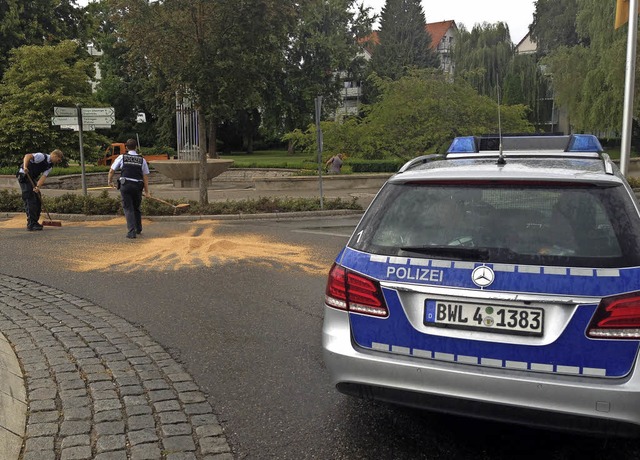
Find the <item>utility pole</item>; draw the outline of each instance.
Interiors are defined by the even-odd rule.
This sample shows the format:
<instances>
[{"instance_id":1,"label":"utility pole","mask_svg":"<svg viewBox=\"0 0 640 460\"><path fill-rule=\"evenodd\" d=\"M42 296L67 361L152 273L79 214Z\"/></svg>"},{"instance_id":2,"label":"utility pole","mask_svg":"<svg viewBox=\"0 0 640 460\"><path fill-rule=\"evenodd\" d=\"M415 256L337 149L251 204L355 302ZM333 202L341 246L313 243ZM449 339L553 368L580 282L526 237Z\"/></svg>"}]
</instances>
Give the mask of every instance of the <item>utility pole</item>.
<instances>
[{"instance_id":1,"label":"utility pole","mask_svg":"<svg viewBox=\"0 0 640 460\"><path fill-rule=\"evenodd\" d=\"M629 164L631 144L635 80L637 38L638 16L638 0L629 0L629 10L628 31L626 60L624 101L623 120L621 144L621 149L620 170L623 175L627 175Z\"/></svg>"},{"instance_id":2,"label":"utility pole","mask_svg":"<svg viewBox=\"0 0 640 460\"><path fill-rule=\"evenodd\" d=\"M320 122L321 116L322 96L317 96L315 100L315 114L316 122L317 140L318 162L319 183L320 205L320 209L323 210L323 178L322 174L323 164L322 160L323 142L321 126Z\"/></svg>"}]
</instances>

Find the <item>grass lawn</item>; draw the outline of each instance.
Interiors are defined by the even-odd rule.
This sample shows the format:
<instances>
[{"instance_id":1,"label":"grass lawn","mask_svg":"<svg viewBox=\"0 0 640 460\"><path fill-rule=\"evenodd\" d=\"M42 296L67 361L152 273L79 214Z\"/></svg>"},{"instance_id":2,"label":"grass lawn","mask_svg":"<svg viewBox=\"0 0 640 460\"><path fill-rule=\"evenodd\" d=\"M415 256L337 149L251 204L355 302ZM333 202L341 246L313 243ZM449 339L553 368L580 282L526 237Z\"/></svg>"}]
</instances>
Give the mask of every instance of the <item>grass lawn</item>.
<instances>
[{"instance_id":1,"label":"grass lawn","mask_svg":"<svg viewBox=\"0 0 640 460\"><path fill-rule=\"evenodd\" d=\"M619 160L621 155L621 150L620 146L615 146L617 147L604 147L604 151L609 155L611 159L615 160ZM640 153L639 153L632 148L630 154L630 158L636 158L640 156Z\"/></svg>"},{"instance_id":2,"label":"grass lawn","mask_svg":"<svg viewBox=\"0 0 640 460\"><path fill-rule=\"evenodd\" d=\"M614 147L610 148L604 147L604 151L609 155L611 159L615 160L619 160L621 155L620 147ZM631 151L631 157L635 156L633 151L632 153Z\"/></svg>"},{"instance_id":3,"label":"grass lawn","mask_svg":"<svg viewBox=\"0 0 640 460\"><path fill-rule=\"evenodd\" d=\"M220 158L234 160L234 167L265 167L263 168L275 167L297 169L314 169L317 165L317 156L303 153L297 153L293 155L289 155L286 150L267 150L263 151L256 151L250 155L243 152L234 152L230 154L220 154Z\"/></svg>"}]
</instances>

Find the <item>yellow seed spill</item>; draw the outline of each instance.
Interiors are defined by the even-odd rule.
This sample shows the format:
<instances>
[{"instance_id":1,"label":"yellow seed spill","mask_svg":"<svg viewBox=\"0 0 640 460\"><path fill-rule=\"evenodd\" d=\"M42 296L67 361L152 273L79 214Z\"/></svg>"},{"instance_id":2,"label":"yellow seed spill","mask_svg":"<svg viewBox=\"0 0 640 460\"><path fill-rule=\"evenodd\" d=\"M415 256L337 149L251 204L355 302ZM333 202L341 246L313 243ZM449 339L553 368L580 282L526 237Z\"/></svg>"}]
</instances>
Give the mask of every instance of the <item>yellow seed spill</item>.
<instances>
[{"instance_id":1,"label":"yellow seed spill","mask_svg":"<svg viewBox=\"0 0 640 460\"><path fill-rule=\"evenodd\" d=\"M110 240L99 242L75 242L73 246L66 247L58 255L72 271L84 272L89 271L117 271L121 272L146 271L169 271L202 267L211 267L224 264L242 262L289 270L301 270L308 273L317 274L326 273L331 261L321 257L316 250L308 247L277 242L256 234L216 232L217 223L213 221L201 221L191 224L186 232L159 235L153 228L155 223L145 220L143 224L144 231L142 236L134 240L126 240L122 232L127 228L122 217L105 221L63 222L63 227L114 227L114 235ZM25 218L21 216L0 222L0 228L21 228L25 226Z\"/></svg>"}]
</instances>

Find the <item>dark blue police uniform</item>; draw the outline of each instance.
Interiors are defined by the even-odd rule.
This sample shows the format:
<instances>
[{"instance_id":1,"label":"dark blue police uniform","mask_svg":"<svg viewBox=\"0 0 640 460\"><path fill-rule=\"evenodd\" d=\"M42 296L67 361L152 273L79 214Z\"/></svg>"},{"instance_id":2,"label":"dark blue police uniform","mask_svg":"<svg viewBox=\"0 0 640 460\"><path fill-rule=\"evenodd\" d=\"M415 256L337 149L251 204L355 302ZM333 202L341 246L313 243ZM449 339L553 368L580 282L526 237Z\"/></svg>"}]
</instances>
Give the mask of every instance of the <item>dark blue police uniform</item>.
<instances>
[{"instance_id":1,"label":"dark blue police uniform","mask_svg":"<svg viewBox=\"0 0 640 460\"><path fill-rule=\"evenodd\" d=\"M19 171L16 175L19 183L27 217L27 230L41 230L42 226L39 223L42 208L41 199L34 190L33 184L37 182L41 175L53 167L50 155L41 153L35 153L33 158L29 161L29 174L31 181L25 175L22 165L20 167ZM40 159L40 161L35 160Z\"/></svg>"},{"instance_id":2,"label":"dark blue police uniform","mask_svg":"<svg viewBox=\"0 0 640 460\"><path fill-rule=\"evenodd\" d=\"M127 237L134 238L142 232L141 209L141 205L144 186L143 174L148 174L148 167L144 158L132 151L126 154L121 155L121 161L116 160L111 169L121 169L121 175L119 179L119 188L121 195L123 208L128 230Z\"/></svg>"}]
</instances>

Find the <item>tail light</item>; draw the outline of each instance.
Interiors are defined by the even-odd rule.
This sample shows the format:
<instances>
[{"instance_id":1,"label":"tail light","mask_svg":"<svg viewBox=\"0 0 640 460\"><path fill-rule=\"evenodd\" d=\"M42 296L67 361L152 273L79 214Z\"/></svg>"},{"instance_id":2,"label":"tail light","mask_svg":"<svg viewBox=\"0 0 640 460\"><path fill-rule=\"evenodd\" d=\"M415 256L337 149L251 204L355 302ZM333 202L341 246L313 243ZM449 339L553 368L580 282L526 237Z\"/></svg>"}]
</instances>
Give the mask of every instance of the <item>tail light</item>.
<instances>
[{"instance_id":1,"label":"tail light","mask_svg":"<svg viewBox=\"0 0 640 460\"><path fill-rule=\"evenodd\" d=\"M343 267L334 263L329 274L325 296L325 302L329 307L362 314L380 317L386 317L389 313L381 289L380 284L376 281L358 274L348 271Z\"/></svg>"},{"instance_id":2,"label":"tail light","mask_svg":"<svg viewBox=\"0 0 640 460\"><path fill-rule=\"evenodd\" d=\"M612 297L602 299L590 324L587 330L587 336L594 338L623 339L640 339L640 291L635 293Z\"/></svg>"}]
</instances>

